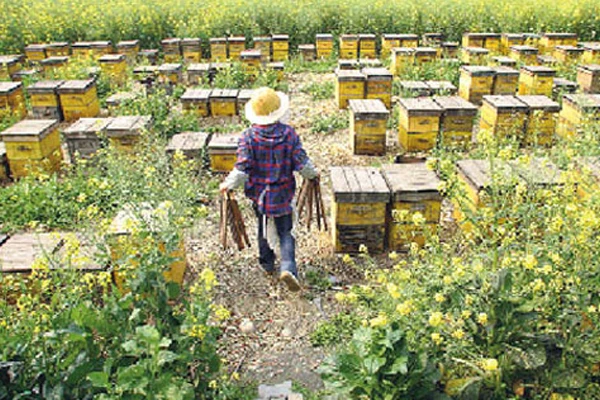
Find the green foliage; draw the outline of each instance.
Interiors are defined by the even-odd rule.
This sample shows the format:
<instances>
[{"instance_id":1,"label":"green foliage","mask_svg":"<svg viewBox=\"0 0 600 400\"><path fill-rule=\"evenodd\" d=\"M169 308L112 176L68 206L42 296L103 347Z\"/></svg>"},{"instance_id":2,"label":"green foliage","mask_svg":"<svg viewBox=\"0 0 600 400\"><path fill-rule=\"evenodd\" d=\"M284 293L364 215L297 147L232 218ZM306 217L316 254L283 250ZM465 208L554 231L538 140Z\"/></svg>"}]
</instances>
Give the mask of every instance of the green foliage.
<instances>
[{"instance_id":1,"label":"green foliage","mask_svg":"<svg viewBox=\"0 0 600 400\"><path fill-rule=\"evenodd\" d=\"M360 326L360 318L354 313L350 312L351 313L340 313L333 316L331 320L319 323L313 332L311 332L310 339L312 346L330 346L345 342L351 338L354 330Z\"/></svg>"},{"instance_id":2,"label":"green foliage","mask_svg":"<svg viewBox=\"0 0 600 400\"><path fill-rule=\"evenodd\" d=\"M328 134L341 129L347 128L349 125L349 118L347 113L343 112L337 112L337 113L326 115L320 115L314 118L311 127L311 133L323 133Z\"/></svg>"},{"instance_id":3,"label":"green foliage","mask_svg":"<svg viewBox=\"0 0 600 400\"><path fill-rule=\"evenodd\" d=\"M334 82L322 82L324 83L317 82L313 82L308 84L304 86L300 89L301 92L309 94L313 100L321 100L333 98L334 92Z\"/></svg>"}]
</instances>

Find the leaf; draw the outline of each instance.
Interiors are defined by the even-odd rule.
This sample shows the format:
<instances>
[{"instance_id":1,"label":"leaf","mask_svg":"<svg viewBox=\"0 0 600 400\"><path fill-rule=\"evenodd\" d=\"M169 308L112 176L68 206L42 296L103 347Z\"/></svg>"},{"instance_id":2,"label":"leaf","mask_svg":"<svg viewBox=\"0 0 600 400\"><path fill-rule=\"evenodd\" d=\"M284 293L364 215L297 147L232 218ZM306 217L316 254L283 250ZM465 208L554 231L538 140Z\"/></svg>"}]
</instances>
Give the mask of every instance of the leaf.
<instances>
[{"instance_id":1,"label":"leaf","mask_svg":"<svg viewBox=\"0 0 600 400\"><path fill-rule=\"evenodd\" d=\"M129 340L121 345L121 346L127 353L132 354L134 355L139 353L139 349L136 341L134 340Z\"/></svg>"},{"instance_id":2,"label":"leaf","mask_svg":"<svg viewBox=\"0 0 600 400\"><path fill-rule=\"evenodd\" d=\"M107 373L103 372L92 372L87 375L87 377L90 381L94 387L107 388L108 388L109 384L109 378Z\"/></svg>"},{"instance_id":3,"label":"leaf","mask_svg":"<svg viewBox=\"0 0 600 400\"><path fill-rule=\"evenodd\" d=\"M122 390L131 390L135 389L139 393L143 394L148 384L148 380L145 376L147 370L138 364L136 364L128 367L118 369L117 386Z\"/></svg>"},{"instance_id":4,"label":"leaf","mask_svg":"<svg viewBox=\"0 0 600 400\"><path fill-rule=\"evenodd\" d=\"M551 377L552 375L554 378L553 383L553 387L557 388L572 389L576 389L583 388L586 383L586 379L584 370L578 369L566 369L564 370L552 371Z\"/></svg>"},{"instance_id":5,"label":"leaf","mask_svg":"<svg viewBox=\"0 0 600 400\"><path fill-rule=\"evenodd\" d=\"M162 338L159 344L159 347L162 348L167 348L171 345L172 341L171 339L165 337L163 338Z\"/></svg>"},{"instance_id":6,"label":"leaf","mask_svg":"<svg viewBox=\"0 0 600 400\"><path fill-rule=\"evenodd\" d=\"M364 359L363 364L369 374L375 375L380 369L384 364L385 366L386 359L382 357L375 357L371 356Z\"/></svg>"},{"instance_id":7,"label":"leaf","mask_svg":"<svg viewBox=\"0 0 600 400\"><path fill-rule=\"evenodd\" d=\"M136 335L150 344L158 344L160 339L160 334L157 329L153 326L147 325L136 328Z\"/></svg>"},{"instance_id":8,"label":"leaf","mask_svg":"<svg viewBox=\"0 0 600 400\"><path fill-rule=\"evenodd\" d=\"M173 352L164 350L160 350L158 354L158 365L161 366L172 362L178 360L179 356Z\"/></svg>"},{"instance_id":9,"label":"leaf","mask_svg":"<svg viewBox=\"0 0 600 400\"><path fill-rule=\"evenodd\" d=\"M509 293L512 287L512 275L509 269L504 268L498 271L492 278L492 288L497 292L501 291Z\"/></svg>"},{"instance_id":10,"label":"leaf","mask_svg":"<svg viewBox=\"0 0 600 400\"><path fill-rule=\"evenodd\" d=\"M408 371L408 357L406 356L401 356L396 359L392 365L386 373L387 374L395 374L399 373L403 375L405 375Z\"/></svg>"},{"instance_id":11,"label":"leaf","mask_svg":"<svg viewBox=\"0 0 600 400\"><path fill-rule=\"evenodd\" d=\"M132 312L129 318L129 321L133 321L137 319L139 316L141 312L142 311L138 308L135 308Z\"/></svg>"},{"instance_id":12,"label":"leaf","mask_svg":"<svg viewBox=\"0 0 600 400\"><path fill-rule=\"evenodd\" d=\"M517 347L511 346L507 348L506 354L513 363L526 370L532 370L543 366L547 360L546 349L542 346L533 344L525 349Z\"/></svg>"}]
</instances>

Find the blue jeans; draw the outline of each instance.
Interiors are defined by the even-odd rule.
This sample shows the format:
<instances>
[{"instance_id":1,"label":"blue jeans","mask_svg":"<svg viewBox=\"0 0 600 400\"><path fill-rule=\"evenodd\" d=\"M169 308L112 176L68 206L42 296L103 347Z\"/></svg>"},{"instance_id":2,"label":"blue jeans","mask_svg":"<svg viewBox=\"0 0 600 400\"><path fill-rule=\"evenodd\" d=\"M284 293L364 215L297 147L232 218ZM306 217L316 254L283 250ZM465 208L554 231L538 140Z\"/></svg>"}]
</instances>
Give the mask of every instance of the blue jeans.
<instances>
[{"instance_id":1,"label":"blue jeans","mask_svg":"<svg viewBox=\"0 0 600 400\"><path fill-rule=\"evenodd\" d=\"M281 261L280 272L287 271L297 277L297 268L295 258L295 239L292 235L293 220L292 213L278 217L274 217L276 228L280 243L280 251ZM258 222L259 263L264 270L272 273L275 269L275 254L269 245L266 238L264 225L265 221L262 214L255 209Z\"/></svg>"}]
</instances>

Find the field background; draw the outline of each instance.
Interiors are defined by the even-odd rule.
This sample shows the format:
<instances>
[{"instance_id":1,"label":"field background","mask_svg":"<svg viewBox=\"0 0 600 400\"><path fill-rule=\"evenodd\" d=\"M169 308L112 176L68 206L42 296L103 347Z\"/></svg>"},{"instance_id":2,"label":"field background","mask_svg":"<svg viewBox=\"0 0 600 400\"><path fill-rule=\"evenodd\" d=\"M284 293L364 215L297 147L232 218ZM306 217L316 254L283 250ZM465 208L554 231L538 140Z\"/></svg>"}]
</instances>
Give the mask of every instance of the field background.
<instances>
[{"instance_id":1,"label":"field background","mask_svg":"<svg viewBox=\"0 0 600 400\"><path fill-rule=\"evenodd\" d=\"M161 39L172 36L208 38L228 34L242 34L250 37L257 34L290 33L293 46L302 42L313 43L315 33L405 33L444 32L450 40L458 40L464 31L503 32L532 32L557 31L578 33L580 40L597 40L600 35L600 3L596 0L567 1L541 0L524 1L468 0L405 0L401 1L325 0L280 0L276 1L252 0L171 0L155 1L133 0L18 0L0 0L0 52L7 53L20 51L26 44L59 40L73 41L82 40L111 40L115 42L126 39L140 39L143 47L157 47Z\"/></svg>"}]
</instances>

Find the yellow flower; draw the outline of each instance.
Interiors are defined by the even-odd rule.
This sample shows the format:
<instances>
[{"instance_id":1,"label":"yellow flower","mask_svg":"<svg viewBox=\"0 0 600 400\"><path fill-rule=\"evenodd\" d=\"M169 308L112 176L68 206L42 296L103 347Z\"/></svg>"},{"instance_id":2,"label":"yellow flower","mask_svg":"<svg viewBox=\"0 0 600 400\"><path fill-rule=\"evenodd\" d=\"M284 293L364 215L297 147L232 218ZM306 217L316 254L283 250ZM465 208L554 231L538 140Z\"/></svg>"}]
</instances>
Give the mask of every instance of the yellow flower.
<instances>
[{"instance_id":1,"label":"yellow flower","mask_svg":"<svg viewBox=\"0 0 600 400\"><path fill-rule=\"evenodd\" d=\"M362 244L360 244L359 247L359 252L363 254L368 254L368 249L366 245Z\"/></svg>"},{"instance_id":2,"label":"yellow flower","mask_svg":"<svg viewBox=\"0 0 600 400\"><path fill-rule=\"evenodd\" d=\"M451 277L447 275L445 275L442 280L445 285L450 285L452 282L452 277Z\"/></svg>"},{"instance_id":3,"label":"yellow flower","mask_svg":"<svg viewBox=\"0 0 600 400\"><path fill-rule=\"evenodd\" d=\"M346 264L350 264L353 261L351 256L348 254L344 254L343 259L342 257L342 261Z\"/></svg>"},{"instance_id":4,"label":"yellow flower","mask_svg":"<svg viewBox=\"0 0 600 400\"><path fill-rule=\"evenodd\" d=\"M392 298L396 299L400 298L401 294L398 288L398 286L392 283L388 283L386 287L388 292Z\"/></svg>"},{"instance_id":5,"label":"yellow flower","mask_svg":"<svg viewBox=\"0 0 600 400\"><path fill-rule=\"evenodd\" d=\"M437 345L438 345L443 341L443 337L438 333L435 332L431 334L431 338L433 342Z\"/></svg>"},{"instance_id":6,"label":"yellow flower","mask_svg":"<svg viewBox=\"0 0 600 400\"><path fill-rule=\"evenodd\" d=\"M200 273L200 278L204 285L206 291L211 291L218 283L215 273L210 268L206 268Z\"/></svg>"},{"instance_id":7,"label":"yellow flower","mask_svg":"<svg viewBox=\"0 0 600 400\"><path fill-rule=\"evenodd\" d=\"M404 209L402 210L393 210L392 212L392 216L395 222L402 222L406 220L409 214L409 210Z\"/></svg>"},{"instance_id":8,"label":"yellow flower","mask_svg":"<svg viewBox=\"0 0 600 400\"><path fill-rule=\"evenodd\" d=\"M390 252L388 256L390 260L396 260L398 258L398 254L394 251Z\"/></svg>"},{"instance_id":9,"label":"yellow flower","mask_svg":"<svg viewBox=\"0 0 600 400\"><path fill-rule=\"evenodd\" d=\"M461 317L464 319L469 319L471 317L472 313L470 310L463 310L461 313Z\"/></svg>"},{"instance_id":10,"label":"yellow flower","mask_svg":"<svg viewBox=\"0 0 600 400\"><path fill-rule=\"evenodd\" d=\"M523 266L527 269L532 269L537 266L538 262L534 255L530 254L527 254L523 261Z\"/></svg>"},{"instance_id":11,"label":"yellow flower","mask_svg":"<svg viewBox=\"0 0 600 400\"><path fill-rule=\"evenodd\" d=\"M439 303L441 303L445 301L445 297L444 295L440 293L436 293L434 297L435 301Z\"/></svg>"},{"instance_id":12,"label":"yellow flower","mask_svg":"<svg viewBox=\"0 0 600 400\"><path fill-rule=\"evenodd\" d=\"M429 320L428 321L431 326L436 327L442 324L443 322L443 314L440 312L433 312L429 318Z\"/></svg>"},{"instance_id":13,"label":"yellow flower","mask_svg":"<svg viewBox=\"0 0 600 400\"><path fill-rule=\"evenodd\" d=\"M233 372L231 376L231 379L235 381L239 381L240 380L240 376L238 372Z\"/></svg>"},{"instance_id":14,"label":"yellow flower","mask_svg":"<svg viewBox=\"0 0 600 400\"><path fill-rule=\"evenodd\" d=\"M464 335L464 331L461 329L457 329L453 332L452 333L452 337L453 337L459 340L463 339L465 334Z\"/></svg>"},{"instance_id":15,"label":"yellow flower","mask_svg":"<svg viewBox=\"0 0 600 400\"><path fill-rule=\"evenodd\" d=\"M387 316L384 314L380 314L379 316L374 318L370 320L370 326L373 328L381 327L387 325L389 321L388 320Z\"/></svg>"},{"instance_id":16,"label":"yellow flower","mask_svg":"<svg viewBox=\"0 0 600 400\"><path fill-rule=\"evenodd\" d=\"M411 300L407 300L397 305L396 310L400 315L405 316L411 313L413 307L412 306L412 302Z\"/></svg>"},{"instance_id":17,"label":"yellow flower","mask_svg":"<svg viewBox=\"0 0 600 400\"><path fill-rule=\"evenodd\" d=\"M482 325L486 325L488 322L488 317L486 313L479 313L477 317L477 321Z\"/></svg>"},{"instance_id":18,"label":"yellow flower","mask_svg":"<svg viewBox=\"0 0 600 400\"><path fill-rule=\"evenodd\" d=\"M590 313L596 313L597 311L597 307L593 305L590 305L587 310Z\"/></svg>"},{"instance_id":19,"label":"yellow flower","mask_svg":"<svg viewBox=\"0 0 600 400\"><path fill-rule=\"evenodd\" d=\"M211 307L216 317L219 321L223 321L229 318L231 315L230 311L222 305L211 305Z\"/></svg>"},{"instance_id":20,"label":"yellow flower","mask_svg":"<svg viewBox=\"0 0 600 400\"><path fill-rule=\"evenodd\" d=\"M217 381L215 380L211 380L208 385L209 387L210 388L214 390L216 389L218 385L217 386Z\"/></svg>"},{"instance_id":21,"label":"yellow flower","mask_svg":"<svg viewBox=\"0 0 600 400\"><path fill-rule=\"evenodd\" d=\"M415 212L412 217L412 221L415 225L419 226L423 225L426 221L426 220L423 215L419 212Z\"/></svg>"},{"instance_id":22,"label":"yellow flower","mask_svg":"<svg viewBox=\"0 0 600 400\"><path fill-rule=\"evenodd\" d=\"M498 362L496 359L490 358L492 359L484 359L482 362L482 368L486 371L496 371L498 368Z\"/></svg>"}]
</instances>

